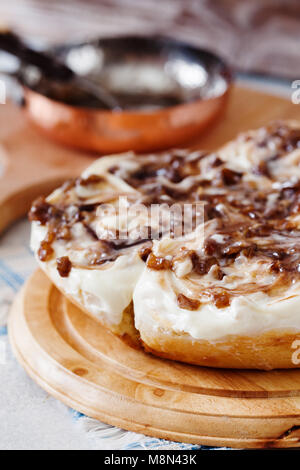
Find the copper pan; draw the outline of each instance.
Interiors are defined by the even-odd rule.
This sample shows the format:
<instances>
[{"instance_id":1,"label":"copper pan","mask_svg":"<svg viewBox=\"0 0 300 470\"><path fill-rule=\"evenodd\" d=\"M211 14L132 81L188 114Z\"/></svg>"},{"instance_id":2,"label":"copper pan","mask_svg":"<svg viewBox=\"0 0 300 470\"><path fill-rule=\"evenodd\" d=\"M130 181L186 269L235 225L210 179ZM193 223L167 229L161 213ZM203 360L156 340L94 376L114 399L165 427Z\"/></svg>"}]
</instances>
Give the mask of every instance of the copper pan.
<instances>
[{"instance_id":1,"label":"copper pan","mask_svg":"<svg viewBox=\"0 0 300 470\"><path fill-rule=\"evenodd\" d=\"M121 38L102 39L77 45L63 46L55 50L56 54L77 72L83 73L80 69L83 63L86 69L84 73L94 81L98 79L120 100L122 110L106 110L79 102L57 98L53 90L49 92L45 79L31 84L24 72L23 77L26 112L30 119L40 130L51 138L63 144L85 150L103 153L112 153L132 150L143 152L177 146L196 136L213 123L225 106L230 88L231 76L229 69L219 58L209 52L166 38L125 37ZM129 91L139 105L127 105L123 94L115 86L116 77L120 76L121 89L128 80ZM153 84L153 90L149 76L154 71L162 80L164 90L156 90L162 85ZM143 107L143 99L148 92L152 96L156 105ZM165 104L165 93L176 95L176 104ZM143 83L145 71L150 73L146 79L147 83ZM161 96L163 105L156 106ZM88 54L88 60L84 60L84 53Z\"/></svg>"}]
</instances>

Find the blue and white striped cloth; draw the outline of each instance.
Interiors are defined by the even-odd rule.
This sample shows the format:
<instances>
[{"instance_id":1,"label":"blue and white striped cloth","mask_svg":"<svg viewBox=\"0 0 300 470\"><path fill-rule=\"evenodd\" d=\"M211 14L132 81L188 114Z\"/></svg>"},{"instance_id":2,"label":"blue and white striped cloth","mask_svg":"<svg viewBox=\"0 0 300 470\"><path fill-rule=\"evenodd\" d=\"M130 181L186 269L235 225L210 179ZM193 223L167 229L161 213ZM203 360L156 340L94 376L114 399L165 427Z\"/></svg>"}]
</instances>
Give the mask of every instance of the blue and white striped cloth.
<instances>
[{"instance_id":1,"label":"blue and white striped cloth","mask_svg":"<svg viewBox=\"0 0 300 470\"><path fill-rule=\"evenodd\" d=\"M29 238L29 224L25 220L19 222L0 238L0 378L1 382L0 391L0 449L131 449L197 449L202 450L211 448L178 443L148 437L127 431L99 422L65 406L50 396L36 385L26 374L13 357L8 341L6 324L10 306L15 295L24 282L37 266L28 246Z\"/></svg>"}]
</instances>

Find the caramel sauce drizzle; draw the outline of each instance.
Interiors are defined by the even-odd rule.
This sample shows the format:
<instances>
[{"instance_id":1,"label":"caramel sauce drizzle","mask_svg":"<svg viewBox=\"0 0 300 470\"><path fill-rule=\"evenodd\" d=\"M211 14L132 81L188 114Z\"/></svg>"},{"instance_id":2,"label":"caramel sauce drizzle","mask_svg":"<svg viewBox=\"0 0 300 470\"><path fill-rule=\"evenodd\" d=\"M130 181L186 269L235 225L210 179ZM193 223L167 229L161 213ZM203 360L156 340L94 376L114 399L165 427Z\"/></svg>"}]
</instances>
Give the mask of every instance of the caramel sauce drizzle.
<instances>
[{"instance_id":1,"label":"caramel sauce drizzle","mask_svg":"<svg viewBox=\"0 0 300 470\"><path fill-rule=\"evenodd\" d=\"M131 171L117 165L110 167L109 172L121 178L128 184L137 190L141 202L146 204L197 201L205 201L205 221L216 220L215 233L221 235L224 241L220 243L210 236L205 239L204 249L201 255L196 251L188 252L193 268L193 273L200 277L206 275L214 265L214 274L216 281L222 281L226 267L231 266L240 255L265 261L268 270L276 279L272 285L259 286L259 290L270 293L282 286L288 286L296 279L300 279L300 231L293 218L300 213L300 181L282 182L276 188L256 189L247 182L244 173L230 169L219 155L200 152L189 152L185 150L172 150L166 153L137 157L138 168ZM52 245L55 240L72 241L71 229L75 223L81 222L93 244L93 255L89 260L89 267L96 267L106 262L113 261L127 250L137 246L140 256L151 270L173 270L174 264L172 258L157 257L151 252L152 243L150 238L134 240L99 240L90 223L96 216L96 211L101 202L88 203L82 198L72 198L71 194L75 187L95 185L102 182L104 178L97 175L90 175L87 179L80 178L66 182L62 188L62 195L56 204L52 204L39 197L33 204L29 214L29 219L47 227L47 236L41 243L38 254L41 261L47 261L55 255ZM252 174L273 181L272 166L276 160L283 158L287 153L300 148L300 129L294 129L283 123L275 123L262 129L252 137L246 135L245 140L250 138L258 149L267 149L265 159L251 169ZM247 283L234 290L220 288L216 286L203 292L220 308L228 306L233 295L255 292L256 284ZM66 277L72 268L72 262L60 259L57 263L59 274ZM186 308L194 308L197 302L179 293L177 301ZM201 162L207 162L208 167L213 171L213 178L209 180L201 172ZM183 184L188 177L189 181L188 190ZM268 202L271 197L273 204Z\"/></svg>"}]
</instances>

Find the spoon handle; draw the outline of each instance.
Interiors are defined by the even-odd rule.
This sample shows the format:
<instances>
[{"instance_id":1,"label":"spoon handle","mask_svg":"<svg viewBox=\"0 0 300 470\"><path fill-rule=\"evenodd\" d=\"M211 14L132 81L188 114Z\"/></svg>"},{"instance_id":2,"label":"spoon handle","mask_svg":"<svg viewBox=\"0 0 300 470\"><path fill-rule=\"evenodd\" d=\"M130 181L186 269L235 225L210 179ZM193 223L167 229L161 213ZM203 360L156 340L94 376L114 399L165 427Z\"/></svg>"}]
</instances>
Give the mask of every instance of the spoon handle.
<instances>
[{"instance_id":1,"label":"spoon handle","mask_svg":"<svg viewBox=\"0 0 300 470\"><path fill-rule=\"evenodd\" d=\"M0 49L1 49L19 58L23 63L37 66L49 79L64 81L72 79L75 75L71 69L58 61L53 57L41 52L32 49L24 43L20 37L10 31L0 31Z\"/></svg>"},{"instance_id":2,"label":"spoon handle","mask_svg":"<svg viewBox=\"0 0 300 470\"><path fill-rule=\"evenodd\" d=\"M0 30L0 50L3 50L19 58L24 64L36 66L47 79L57 82L72 82L75 87L91 94L97 99L102 108L112 110L120 110L121 108L115 98L100 84L95 84L85 77L78 76L66 65L57 60L56 58L43 52L37 51L32 49L24 43L22 39L14 33L8 30Z\"/></svg>"}]
</instances>

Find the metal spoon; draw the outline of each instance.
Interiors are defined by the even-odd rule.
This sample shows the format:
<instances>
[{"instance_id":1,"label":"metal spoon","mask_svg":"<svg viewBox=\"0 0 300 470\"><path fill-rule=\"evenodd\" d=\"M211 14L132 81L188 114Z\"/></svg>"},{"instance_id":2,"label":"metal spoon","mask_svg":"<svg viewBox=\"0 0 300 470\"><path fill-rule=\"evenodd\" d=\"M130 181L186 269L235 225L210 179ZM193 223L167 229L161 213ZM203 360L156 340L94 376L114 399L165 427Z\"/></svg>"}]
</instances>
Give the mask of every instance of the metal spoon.
<instances>
[{"instance_id":1,"label":"metal spoon","mask_svg":"<svg viewBox=\"0 0 300 470\"><path fill-rule=\"evenodd\" d=\"M121 107L116 99L101 85L95 84L87 78L76 74L66 65L60 62L55 58L43 52L37 51L26 45L21 38L14 33L8 30L0 30L0 49L5 51L17 57L23 64L35 66L48 81L54 82L56 86L59 84L71 86L74 92L81 92L88 93L99 102L99 107L111 110L121 110Z\"/></svg>"}]
</instances>

